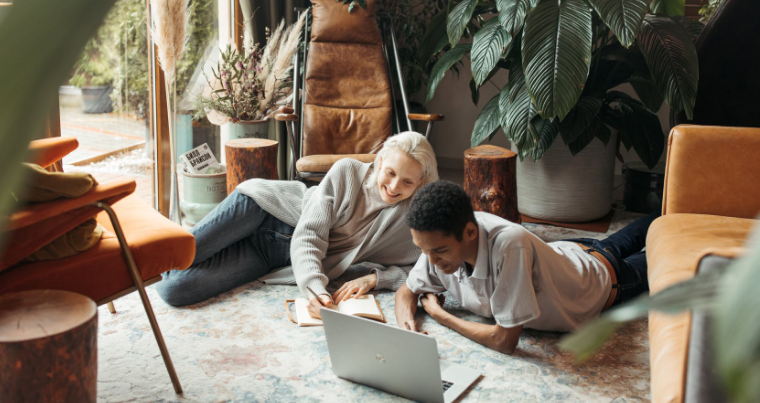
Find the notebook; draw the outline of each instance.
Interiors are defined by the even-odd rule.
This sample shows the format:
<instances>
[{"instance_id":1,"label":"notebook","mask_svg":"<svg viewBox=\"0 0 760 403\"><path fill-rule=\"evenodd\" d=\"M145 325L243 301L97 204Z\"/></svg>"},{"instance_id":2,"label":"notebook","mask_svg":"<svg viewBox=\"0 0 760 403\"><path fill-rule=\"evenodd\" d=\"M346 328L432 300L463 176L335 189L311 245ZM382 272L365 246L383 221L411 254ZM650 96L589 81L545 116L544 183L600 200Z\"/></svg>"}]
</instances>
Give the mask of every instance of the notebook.
<instances>
[{"instance_id":1,"label":"notebook","mask_svg":"<svg viewBox=\"0 0 760 403\"><path fill-rule=\"evenodd\" d=\"M356 298L350 298L339 303L334 309L339 312L360 317L371 319L384 323L386 322L383 312L374 296L370 294L366 294ZM287 313L290 320L300 326L319 326L323 325L322 320L311 317L308 312L308 307L309 301L304 298L298 298L294 300L288 300L285 304ZM296 321L292 318L288 303L294 303L296 314Z\"/></svg>"}]
</instances>

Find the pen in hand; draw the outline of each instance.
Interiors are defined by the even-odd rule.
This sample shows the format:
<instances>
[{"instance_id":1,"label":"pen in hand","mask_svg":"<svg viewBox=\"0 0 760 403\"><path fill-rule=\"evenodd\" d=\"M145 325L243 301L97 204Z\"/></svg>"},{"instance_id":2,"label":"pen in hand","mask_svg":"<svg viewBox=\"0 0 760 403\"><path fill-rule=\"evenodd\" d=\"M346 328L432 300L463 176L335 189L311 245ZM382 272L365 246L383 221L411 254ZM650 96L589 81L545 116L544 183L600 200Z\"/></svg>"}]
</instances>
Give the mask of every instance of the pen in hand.
<instances>
[{"instance_id":1,"label":"pen in hand","mask_svg":"<svg viewBox=\"0 0 760 403\"><path fill-rule=\"evenodd\" d=\"M327 307L322 301L318 294L312 289L308 286L306 286L307 290L314 296L319 304L323 307L327 308Z\"/></svg>"}]
</instances>

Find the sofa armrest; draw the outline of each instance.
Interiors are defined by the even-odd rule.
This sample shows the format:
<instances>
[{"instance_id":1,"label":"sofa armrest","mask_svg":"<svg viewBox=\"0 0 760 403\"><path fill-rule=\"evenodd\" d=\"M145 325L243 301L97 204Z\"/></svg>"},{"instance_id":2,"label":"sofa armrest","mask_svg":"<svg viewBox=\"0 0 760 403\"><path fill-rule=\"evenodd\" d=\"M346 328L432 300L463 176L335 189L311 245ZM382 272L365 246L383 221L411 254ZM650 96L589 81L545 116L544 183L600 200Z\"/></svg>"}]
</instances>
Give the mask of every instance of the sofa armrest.
<instances>
[{"instance_id":1,"label":"sofa armrest","mask_svg":"<svg viewBox=\"0 0 760 403\"><path fill-rule=\"evenodd\" d=\"M686 125L679 125L672 129L669 140L663 199L663 214L686 213L715 215L742 218L755 218L760 212L760 163L760 128L748 128Z\"/></svg>"}]
</instances>

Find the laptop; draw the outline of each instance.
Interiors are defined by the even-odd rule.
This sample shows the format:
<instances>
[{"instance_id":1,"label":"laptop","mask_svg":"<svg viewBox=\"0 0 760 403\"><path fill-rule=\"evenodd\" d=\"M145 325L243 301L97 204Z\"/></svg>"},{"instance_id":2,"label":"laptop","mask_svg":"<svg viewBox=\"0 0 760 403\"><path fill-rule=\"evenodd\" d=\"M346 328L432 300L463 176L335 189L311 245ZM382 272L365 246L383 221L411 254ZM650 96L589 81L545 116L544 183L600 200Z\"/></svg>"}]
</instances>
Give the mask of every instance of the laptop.
<instances>
[{"instance_id":1,"label":"laptop","mask_svg":"<svg viewBox=\"0 0 760 403\"><path fill-rule=\"evenodd\" d=\"M427 403L450 403L457 399L482 375L475 370L439 359L436 342L433 337L328 309L322 309L321 313L333 371L339 377L414 400Z\"/></svg>"}]
</instances>

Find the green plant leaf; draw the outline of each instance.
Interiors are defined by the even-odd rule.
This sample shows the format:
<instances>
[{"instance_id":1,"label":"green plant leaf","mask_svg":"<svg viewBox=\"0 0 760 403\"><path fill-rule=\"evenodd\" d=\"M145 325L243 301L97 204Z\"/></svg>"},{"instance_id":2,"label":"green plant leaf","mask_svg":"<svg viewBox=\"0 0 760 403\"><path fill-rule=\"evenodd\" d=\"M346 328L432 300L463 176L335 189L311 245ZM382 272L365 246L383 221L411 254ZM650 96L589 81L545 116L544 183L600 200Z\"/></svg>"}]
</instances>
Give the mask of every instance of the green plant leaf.
<instances>
[{"instance_id":1,"label":"green plant leaf","mask_svg":"<svg viewBox=\"0 0 760 403\"><path fill-rule=\"evenodd\" d=\"M589 1L601 18L604 23L613 31L621 44L627 48L635 41L637 33L645 16L649 9L649 0L590 0Z\"/></svg>"},{"instance_id":2,"label":"green plant leaf","mask_svg":"<svg viewBox=\"0 0 760 403\"><path fill-rule=\"evenodd\" d=\"M758 388L760 377L760 322L747 310L760 304L760 293L755 289L760 279L760 270L757 270L760 263L760 233L756 227L746 246L747 253L733 262L725 271L731 274L724 276L719 290L718 301L713 322L714 346L717 370L734 402L760 402L760 392Z\"/></svg>"},{"instance_id":3,"label":"green plant leaf","mask_svg":"<svg viewBox=\"0 0 760 403\"><path fill-rule=\"evenodd\" d=\"M525 83L525 77L521 68L520 60L514 60L510 72L508 85L509 87L509 109L505 118L502 118L502 127L506 135L515 145L521 160L525 156L530 155L538 140L536 132L532 127L531 123L536 116L537 112L528 92Z\"/></svg>"},{"instance_id":4,"label":"green plant leaf","mask_svg":"<svg viewBox=\"0 0 760 403\"><path fill-rule=\"evenodd\" d=\"M12 193L17 193L21 182L21 161L26 157L29 141L39 137L44 130L46 119L58 95L58 87L64 82L88 41L95 33L115 0L70 0L64 1L26 0L13 2L12 9L0 25L0 59L0 76L4 83L0 87L0 136L3 140L3 145L0 149L0 160L2 164L2 174L0 178L0 188L4 190L0 198L0 214L6 218L16 206ZM0 230L4 229L6 221L2 221ZM0 231L0 237L4 236L6 231Z\"/></svg>"},{"instance_id":5,"label":"green plant leaf","mask_svg":"<svg viewBox=\"0 0 760 403\"><path fill-rule=\"evenodd\" d=\"M474 79L477 86L482 85L489 73L493 70L511 39L507 32L499 23L498 18L491 18L474 36L472 50L472 60L471 67Z\"/></svg>"},{"instance_id":6,"label":"green plant leaf","mask_svg":"<svg viewBox=\"0 0 760 403\"><path fill-rule=\"evenodd\" d=\"M685 5L685 0L652 0L651 6L651 10L653 14L666 14L670 16L684 15Z\"/></svg>"},{"instance_id":7,"label":"green plant leaf","mask_svg":"<svg viewBox=\"0 0 760 403\"><path fill-rule=\"evenodd\" d=\"M538 161L554 142L559 132L559 125L554 120L542 119L539 116L533 119L531 131L532 129L535 134L534 136L538 139L530 154L533 161Z\"/></svg>"},{"instance_id":8,"label":"green plant leaf","mask_svg":"<svg viewBox=\"0 0 760 403\"><path fill-rule=\"evenodd\" d=\"M682 15L678 15L673 17L674 20L683 26L684 26L691 36L694 43L696 43L697 39L701 34L705 26L705 24L699 21Z\"/></svg>"},{"instance_id":9,"label":"green plant leaf","mask_svg":"<svg viewBox=\"0 0 760 403\"><path fill-rule=\"evenodd\" d=\"M560 133L565 144L569 145L574 142L585 134L596 119L603 103L601 99L591 96L582 96L575 106L559 124Z\"/></svg>"},{"instance_id":10,"label":"green plant leaf","mask_svg":"<svg viewBox=\"0 0 760 403\"><path fill-rule=\"evenodd\" d=\"M487 138L491 137L499 127L499 94L497 94L485 105L476 119L471 138L471 147L475 147L485 140Z\"/></svg>"},{"instance_id":11,"label":"green plant leaf","mask_svg":"<svg viewBox=\"0 0 760 403\"><path fill-rule=\"evenodd\" d=\"M428 24L426 28L423 36L419 43L418 53L419 59L423 66L427 65L431 57L440 51L445 45L449 43L446 28L447 13L445 9L433 17Z\"/></svg>"},{"instance_id":12,"label":"green plant leaf","mask_svg":"<svg viewBox=\"0 0 760 403\"><path fill-rule=\"evenodd\" d=\"M652 80L634 75L629 81L639 98L650 111L655 112L659 111L663 103L665 101Z\"/></svg>"},{"instance_id":13,"label":"green plant leaf","mask_svg":"<svg viewBox=\"0 0 760 403\"><path fill-rule=\"evenodd\" d=\"M727 288L720 284L721 280L731 268L699 275L689 280L675 284L651 296L642 296L605 312L599 318L588 323L573 333L562 338L558 346L563 350L575 353L576 361L581 362L589 358L597 348L605 343L619 325L646 316L650 310L654 310L670 314L676 314L688 309L713 309L718 302L718 297ZM746 309L747 304L734 309ZM738 315L732 315L741 317L746 322L746 316ZM755 292L751 293L755 295L760 295ZM746 350L741 350L746 354Z\"/></svg>"},{"instance_id":14,"label":"green plant leaf","mask_svg":"<svg viewBox=\"0 0 760 403\"><path fill-rule=\"evenodd\" d=\"M649 168L653 168L659 160L665 145L665 137L658 116L645 107L643 103L617 91L611 91L608 98L619 105L615 107L620 113L620 125L615 126L624 141L631 145L641 159Z\"/></svg>"},{"instance_id":15,"label":"green plant leaf","mask_svg":"<svg viewBox=\"0 0 760 403\"><path fill-rule=\"evenodd\" d=\"M537 5L540 0L496 0L496 6L499 12L498 18L502 26L506 29L509 34L513 37L522 31L527 13Z\"/></svg>"},{"instance_id":16,"label":"green plant leaf","mask_svg":"<svg viewBox=\"0 0 760 403\"><path fill-rule=\"evenodd\" d=\"M592 121L590 125L573 142L568 145L569 150L571 151L572 155L576 155L592 142L594 138L599 138L606 146L611 135L609 128L602 122L600 118L596 117Z\"/></svg>"},{"instance_id":17,"label":"green plant leaf","mask_svg":"<svg viewBox=\"0 0 760 403\"><path fill-rule=\"evenodd\" d=\"M473 104L477 106L479 102L479 88L475 83L474 78L470 80L469 85L471 93L471 97Z\"/></svg>"},{"instance_id":18,"label":"green plant leaf","mask_svg":"<svg viewBox=\"0 0 760 403\"><path fill-rule=\"evenodd\" d=\"M684 110L688 119L693 119L693 110L696 98L699 74L697 54L696 49L687 30L681 25L669 17L660 15L647 15L638 36L638 44L647 63L651 76L665 100L676 113Z\"/></svg>"},{"instance_id":19,"label":"green plant leaf","mask_svg":"<svg viewBox=\"0 0 760 403\"><path fill-rule=\"evenodd\" d=\"M464 0L455 6L451 11L447 18L447 32L449 40L452 46L457 45L465 29L472 18L473 13L477 4L478 0Z\"/></svg>"},{"instance_id":20,"label":"green plant leaf","mask_svg":"<svg viewBox=\"0 0 760 403\"><path fill-rule=\"evenodd\" d=\"M501 90L499 94L499 102L500 124L504 130L505 136L512 141L507 132L508 122L507 118L511 103L510 94L510 87L508 83Z\"/></svg>"},{"instance_id":21,"label":"green plant leaf","mask_svg":"<svg viewBox=\"0 0 760 403\"><path fill-rule=\"evenodd\" d=\"M438 85L445 75L449 68L459 61L460 61L464 54L470 51L472 46L471 44L461 44L456 46L441 56L434 66L430 75L425 103L428 103L433 97Z\"/></svg>"},{"instance_id":22,"label":"green plant leaf","mask_svg":"<svg viewBox=\"0 0 760 403\"><path fill-rule=\"evenodd\" d=\"M591 11L582 0L544 0L528 14L525 25L522 48L522 65L525 70L527 88L539 114L544 118L557 117L561 120L574 106L582 91L589 73L591 53Z\"/></svg>"}]
</instances>

